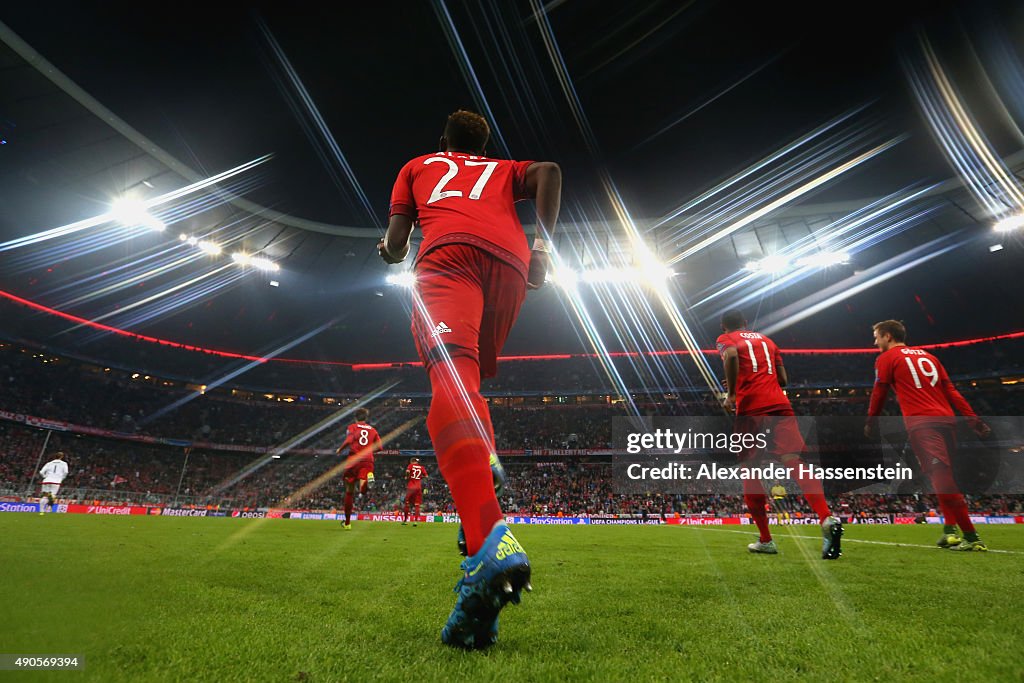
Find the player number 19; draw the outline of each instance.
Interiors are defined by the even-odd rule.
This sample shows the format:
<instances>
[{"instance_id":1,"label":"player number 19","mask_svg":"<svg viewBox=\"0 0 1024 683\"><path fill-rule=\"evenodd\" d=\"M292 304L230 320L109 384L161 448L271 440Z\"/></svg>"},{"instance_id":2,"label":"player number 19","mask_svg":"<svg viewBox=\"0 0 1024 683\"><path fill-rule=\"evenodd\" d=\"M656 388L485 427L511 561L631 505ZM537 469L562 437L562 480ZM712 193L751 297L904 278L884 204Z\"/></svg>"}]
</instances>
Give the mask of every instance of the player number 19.
<instances>
[{"instance_id":1,"label":"player number 19","mask_svg":"<svg viewBox=\"0 0 1024 683\"><path fill-rule=\"evenodd\" d=\"M913 379L916 388L922 388L922 385L918 370L929 380L930 386L934 386L938 383L939 375L936 367L932 361L925 357L920 357L916 359L918 368L916 368L913 360L909 357L904 357Z\"/></svg>"},{"instance_id":2,"label":"player number 19","mask_svg":"<svg viewBox=\"0 0 1024 683\"><path fill-rule=\"evenodd\" d=\"M459 173L459 167L457 163L445 157L432 157L425 160L424 165L439 162L447 164L450 169L443 175L434 188L427 202L428 205L449 197L463 197L462 190L444 190L444 187ZM479 199L486 185L498 164L496 161L477 161L465 160L465 166L481 166L485 168L470 192L468 198L474 200Z\"/></svg>"}]
</instances>

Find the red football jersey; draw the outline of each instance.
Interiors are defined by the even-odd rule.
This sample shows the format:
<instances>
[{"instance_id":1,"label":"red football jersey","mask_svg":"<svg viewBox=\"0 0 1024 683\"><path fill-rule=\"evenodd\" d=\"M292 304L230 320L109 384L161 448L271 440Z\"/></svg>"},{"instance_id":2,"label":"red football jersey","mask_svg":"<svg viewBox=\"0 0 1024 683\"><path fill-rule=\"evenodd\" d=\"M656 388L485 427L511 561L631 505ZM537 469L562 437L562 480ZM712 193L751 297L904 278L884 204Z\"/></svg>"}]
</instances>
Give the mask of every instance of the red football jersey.
<instances>
[{"instance_id":1,"label":"red football jersey","mask_svg":"<svg viewBox=\"0 0 1024 683\"><path fill-rule=\"evenodd\" d=\"M416 220L423 233L423 241L417 254L417 260L435 247L448 243L466 243L482 248L514 266L526 277L530 260L530 249L514 206L515 201L527 199L525 179L527 168L534 162L493 159L456 152L440 152L414 158L402 167L393 188L389 215L403 214Z\"/></svg>"},{"instance_id":2,"label":"red football jersey","mask_svg":"<svg viewBox=\"0 0 1024 683\"><path fill-rule=\"evenodd\" d=\"M766 336L759 333L741 330L721 334L717 341L718 352L724 356L726 348L736 348L739 361L739 369L735 391L737 407L737 414L742 415L775 407L790 407L789 401L778 381L778 368L783 364L778 347Z\"/></svg>"},{"instance_id":3,"label":"red football jersey","mask_svg":"<svg viewBox=\"0 0 1024 683\"><path fill-rule=\"evenodd\" d=\"M376 429L367 423L357 422L348 426L345 443L350 447L350 457L354 456L358 459L349 467L359 467L373 469L374 461L373 452L382 448L382 442Z\"/></svg>"},{"instance_id":4,"label":"red football jersey","mask_svg":"<svg viewBox=\"0 0 1024 683\"><path fill-rule=\"evenodd\" d=\"M422 485L422 480L427 477L427 472L425 468L418 463L410 463L407 467L406 473L408 485L411 489Z\"/></svg>"},{"instance_id":5,"label":"red football jersey","mask_svg":"<svg viewBox=\"0 0 1024 683\"><path fill-rule=\"evenodd\" d=\"M890 386L894 389L907 429L923 424L950 423L954 421L954 405L964 416L975 417L974 411L952 384L945 369L936 357L925 350L904 346L896 346L878 355L875 365L875 382L869 410L869 417L879 416Z\"/></svg>"}]
</instances>

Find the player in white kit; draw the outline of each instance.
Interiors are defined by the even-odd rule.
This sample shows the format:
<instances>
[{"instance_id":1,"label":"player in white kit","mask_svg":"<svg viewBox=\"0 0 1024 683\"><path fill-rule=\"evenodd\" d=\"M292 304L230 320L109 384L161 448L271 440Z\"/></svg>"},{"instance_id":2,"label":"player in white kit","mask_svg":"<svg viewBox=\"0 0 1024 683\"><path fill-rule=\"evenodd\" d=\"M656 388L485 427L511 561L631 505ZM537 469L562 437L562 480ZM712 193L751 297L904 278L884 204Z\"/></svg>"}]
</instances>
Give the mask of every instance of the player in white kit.
<instances>
[{"instance_id":1,"label":"player in white kit","mask_svg":"<svg viewBox=\"0 0 1024 683\"><path fill-rule=\"evenodd\" d=\"M40 515L44 515L48 504L52 505L63 481L67 477L68 471L68 466L64 459L64 452L57 452L53 460L47 463L40 471L42 478L40 505Z\"/></svg>"}]
</instances>

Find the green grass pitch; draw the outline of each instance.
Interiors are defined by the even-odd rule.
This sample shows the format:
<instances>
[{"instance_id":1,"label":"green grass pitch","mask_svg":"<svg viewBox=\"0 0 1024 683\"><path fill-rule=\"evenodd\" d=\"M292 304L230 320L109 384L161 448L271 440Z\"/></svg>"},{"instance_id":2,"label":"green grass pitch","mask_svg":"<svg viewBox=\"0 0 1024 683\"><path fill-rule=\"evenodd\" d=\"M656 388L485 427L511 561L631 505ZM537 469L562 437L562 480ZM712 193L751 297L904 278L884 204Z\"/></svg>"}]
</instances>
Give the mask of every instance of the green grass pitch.
<instances>
[{"instance_id":1,"label":"green grass pitch","mask_svg":"<svg viewBox=\"0 0 1024 683\"><path fill-rule=\"evenodd\" d=\"M534 592L502 613L500 643L485 654L454 651L439 644L439 631L455 599L452 588L459 575L454 526L357 522L348 533L337 522L7 514L0 516L0 653L85 655L86 669L78 672L0 672L0 680L149 681L436 681L871 680L966 681L1021 680L1024 670L1024 527L981 527L982 536L996 552L963 554L931 548L940 531L935 527L848 526L841 560L821 562L816 528L778 527L779 556L753 556L744 547L754 536L737 528L526 526L513 529L534 563Z\"/></svg>"}]
</instances>

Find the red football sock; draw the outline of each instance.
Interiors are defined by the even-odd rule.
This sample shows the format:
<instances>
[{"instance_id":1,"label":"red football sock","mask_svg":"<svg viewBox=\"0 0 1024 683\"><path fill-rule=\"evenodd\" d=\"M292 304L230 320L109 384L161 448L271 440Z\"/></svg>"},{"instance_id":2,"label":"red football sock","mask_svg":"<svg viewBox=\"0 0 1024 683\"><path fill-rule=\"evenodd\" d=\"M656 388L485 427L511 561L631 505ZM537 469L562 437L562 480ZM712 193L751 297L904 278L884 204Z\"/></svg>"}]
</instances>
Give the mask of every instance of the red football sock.
<instances>
[{"instance_id":1,"label":"red football sock","mask_svg":"<svg viewBox=\"0 0 1024 683\"><path fill-rule=\"evenodd\" d=\"M346 492L344 502L345 524L350 524L350 520L353 509L353 492Z\"/></svg>"},{"instance_id":2,"label":"red football sock","mask_svg":"<svg viewBox=\"0 0 1024 683\"><path fill-rule=\"evenodd\" d=\"M940 463L934 466L929 474L942 511L947 524L957 524L963 534L972 534L976 531L973 523L970 519L967 503L957 486L951 468L947 465Z\"/></svg>"},{"instance_id":3,"label":"red football sock","mask_svg":"<svg viewBox=\"0 0 1024 683\"><path fill-rule=\"evenodd\" d=\"M830 510L825 497L821 481L806 473L801 473L801 466L805 464L798 455L782 459L784 467L793 468L794 474L807 502L818 517L820 522L824 522L831 514Z\"/></svg>"},{"instance_id":4,"label":"red football sock","mask_svg":"<svg viewBox=\"0 0 1024 683\"><path fill-rule=\"evenodd\" d=\"M416 504L415 507L415 517L418 521L420 514L421 507L420 504Z\"/></svg>"},{"instance_id":5,"label":"red football sock","mask_svg":"<svg viewBox=\"0 0 1024 683\"><path fill-rule=\"evenodd\" d=\"M403 513L403 521L408 521L409 509L409 505L407 501L404 506Z\"/></svg>"},{"instance_id":6,"label":"red football sock","mask_svg":"<svg viewBox=\"0 0 1024 683\"><path fill-rule=\"evenodd\" d=\"M767 498L760 483L744 480L743 482L744 494L744 500L753 520L756 525L760 535L759 540L763 543L771 542L772 538L769 529L768 519L766 510Z\"/></svg>"},{"instance_id":7,"label":"red football sock","mask_svg":"<svg viewBox=\"0 0 1024 683\"><path fill-rule=\"evenodd\" d=\"M944 495L937 495L938 505L943 517L943 522L945 526L955 526L957 523L955 508L950 505L950 496Z\"/></svg>"},{"instance_id":8,"label":"red football sock","mask_svg":"<svg viewBox=\"0 0 1024 683\"><path fill-rule=\"evenodd\" d=\"M480 392L480 373L478 363L473 359L456 355L450 362L439 362L432 365L429 372L432 389L432 400L427 419L427 426L437 457L439 468L450 489L465 534L469 555L474 555L483 544L485 537L503 516L494 492L489 457L493 447L493 433L488 433L490 422L487 406ZM487 416L486 422L479 416Z\"/></svg>"}]
</instances>

